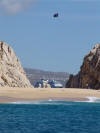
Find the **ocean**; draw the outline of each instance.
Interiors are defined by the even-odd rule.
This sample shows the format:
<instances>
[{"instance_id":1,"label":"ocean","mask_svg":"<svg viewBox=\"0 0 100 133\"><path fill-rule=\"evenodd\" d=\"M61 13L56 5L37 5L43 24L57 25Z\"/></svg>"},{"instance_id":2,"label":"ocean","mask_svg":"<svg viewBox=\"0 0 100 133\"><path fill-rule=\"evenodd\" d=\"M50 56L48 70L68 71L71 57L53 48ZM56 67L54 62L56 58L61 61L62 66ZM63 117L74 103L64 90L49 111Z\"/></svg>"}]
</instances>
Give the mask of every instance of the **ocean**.
<instances>
[{"instance_id":1,"label":"ocean","mask_svg":"<svg viewBox=\"0 0 100 133\"><path fill-rule=\"evenodd\" d=\"M24 104L20 103L12 104L0 104L0 133L100 133L100 103L96 102L92 103L93 102L75 102L57 101L43 101L39 102L29 103Z\"/></svg>"}]
</instances>

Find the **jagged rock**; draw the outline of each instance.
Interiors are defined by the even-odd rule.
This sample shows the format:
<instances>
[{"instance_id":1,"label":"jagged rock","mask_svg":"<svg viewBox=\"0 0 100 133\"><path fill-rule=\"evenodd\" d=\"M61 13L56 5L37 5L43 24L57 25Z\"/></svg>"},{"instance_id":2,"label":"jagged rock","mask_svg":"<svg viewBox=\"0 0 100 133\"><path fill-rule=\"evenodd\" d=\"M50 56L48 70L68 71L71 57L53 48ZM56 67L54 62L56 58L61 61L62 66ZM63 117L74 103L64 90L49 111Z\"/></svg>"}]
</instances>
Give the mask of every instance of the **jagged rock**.
<instances>
[{"instance_id":1,"label":"jagged rock","mask_svg":"<svg viewBox=\"0 0 100 133\"><path fill-rule=\"evenodd\" d=\"M19 60L16 56L13 50L9 45L4 43L5 42L0 41L0 86L18 87L32 87L32 86L27 78L23 69Z\"/></svg>"},{"instance_id":2,"label":"jagged rock","mask_svg":"<svg viewBox=\"0 0 100 133\"><path fill-rule=\"evenodd\" d=\"M97 44L90 52L89 54L84 57L84 60L82 65L80 69L80 71L77 75L73 76L75 75L71 75L67 83L66 84L66 88L89 88L96 89L100 89L100 44Z\"/></svg>"}]
</instances>

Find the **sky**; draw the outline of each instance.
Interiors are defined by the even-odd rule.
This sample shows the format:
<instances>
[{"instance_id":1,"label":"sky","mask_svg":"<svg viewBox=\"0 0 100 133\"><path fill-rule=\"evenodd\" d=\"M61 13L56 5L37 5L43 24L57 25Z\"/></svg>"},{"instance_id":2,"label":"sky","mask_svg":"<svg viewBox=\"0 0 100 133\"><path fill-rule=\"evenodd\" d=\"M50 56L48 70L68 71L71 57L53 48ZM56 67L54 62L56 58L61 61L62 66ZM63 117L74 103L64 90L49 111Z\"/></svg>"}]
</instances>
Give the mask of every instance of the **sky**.
<instances>
[{"instance_id":1,"label":"sky","mask_svg":"<svg viewBox=\"0 0 100 133\"><path fill-rule=\"evenodd\" d=\"M89 53L89 51L93 48L95 44L100 43L100 0L0 0L0 40L5 42L9 44L14 50L21 62L23 67L38 69L42 69L48 71L58 71L67 72L75 74L79 71L83 61L84 56ZM59 18L53 18L53 14L57 12L59 13Z\"/></svg>"}]
</instances>

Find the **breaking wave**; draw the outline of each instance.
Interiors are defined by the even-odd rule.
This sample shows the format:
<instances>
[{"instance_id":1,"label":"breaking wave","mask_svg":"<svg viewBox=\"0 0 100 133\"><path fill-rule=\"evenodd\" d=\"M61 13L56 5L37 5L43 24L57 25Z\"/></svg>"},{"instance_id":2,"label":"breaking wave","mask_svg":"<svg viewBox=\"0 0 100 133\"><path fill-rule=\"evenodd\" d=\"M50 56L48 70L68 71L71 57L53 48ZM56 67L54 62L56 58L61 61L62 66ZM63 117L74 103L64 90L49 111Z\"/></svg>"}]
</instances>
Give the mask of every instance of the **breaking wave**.
<instances>
[{"instance_id":1,"label":"breaking wave","mask_svg":"<svg viewBox=\"0 0 100 133\"><path fill-rule=\"evenodd\" d=\"M86 102L100 102L100 98L94 97L92 97L88 96L87 99L88 97L88 101Z\"/></svg>"}]
</instances>

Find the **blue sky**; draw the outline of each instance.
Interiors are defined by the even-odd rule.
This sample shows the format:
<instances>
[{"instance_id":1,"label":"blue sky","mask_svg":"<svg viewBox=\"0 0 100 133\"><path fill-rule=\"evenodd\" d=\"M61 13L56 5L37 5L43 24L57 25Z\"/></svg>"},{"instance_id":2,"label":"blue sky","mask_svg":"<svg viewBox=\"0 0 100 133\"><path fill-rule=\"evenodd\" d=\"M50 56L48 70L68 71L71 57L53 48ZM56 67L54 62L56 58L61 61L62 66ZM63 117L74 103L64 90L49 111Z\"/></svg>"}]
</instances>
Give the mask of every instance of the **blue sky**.
<instances>
[{"instance_id":1,"label":"blue sky","mask_svg":"<svg viewBox=\"0 0 100 133\"><path fill-rule=\"evenodd\" d=\"M23 67L27 67L46 70L55 71L63 71L76 74L80 69L80 67L83 61L84 56L93 48L96 43L100 43L100 0L1 0L0 3L0 40L4 41L10 45L14 50L21 61ZM55 19L52 17L55 12L59 12L59 17Z\"/></svg>"}]
</instances>

